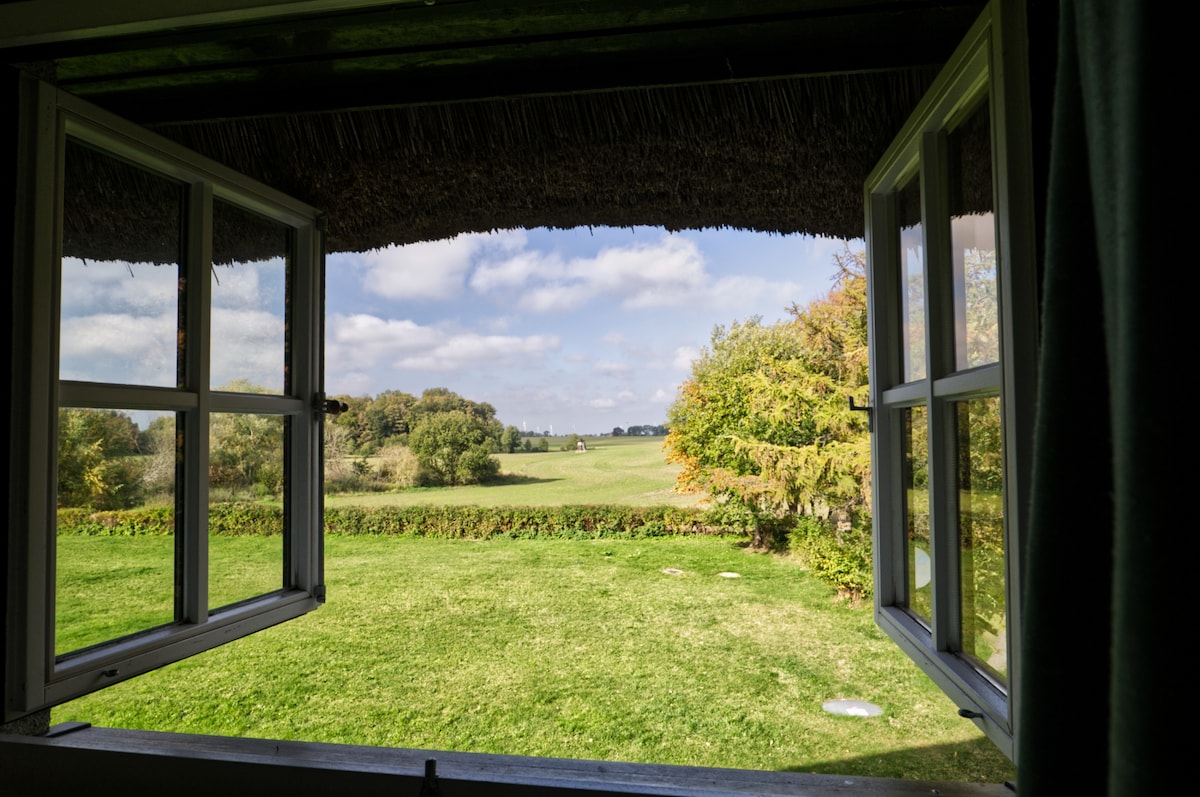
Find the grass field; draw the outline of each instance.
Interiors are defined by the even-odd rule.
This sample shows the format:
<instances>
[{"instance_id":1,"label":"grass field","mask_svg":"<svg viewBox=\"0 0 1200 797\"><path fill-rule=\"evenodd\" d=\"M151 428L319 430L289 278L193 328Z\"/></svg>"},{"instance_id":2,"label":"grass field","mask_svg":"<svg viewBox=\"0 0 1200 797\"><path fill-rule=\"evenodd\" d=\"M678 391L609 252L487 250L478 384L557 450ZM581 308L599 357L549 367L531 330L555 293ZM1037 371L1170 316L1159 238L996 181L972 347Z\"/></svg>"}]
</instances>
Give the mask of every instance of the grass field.
<instances>
[{"instance_id":1,"label":"grass field","mask_svg":"<svg viewBox=\"0 0 1200 797\"><path fill-rule=\"evenodd\" d=\"M498 455L504 477L499 483L449 488L414 489L397 492L326 496L326 504L380 505L438 504L499 506L592 504L657 505L690 506L698 502L700 496L675 493L673 489L679 467L665 463L661 437L586 437L588 452L559 451L563 438L550 438L552 451Z\"/></svg>"},{"instance_id":2,"label":"grass field","mask_svg":"<svg viewBox=\"0 0 1200 797\"><path fill-rule=\"evenodd\" d=\"M874 625L870 609L846 606L788 557L750 553L729 538L669 538L650 541L444 540L333 536L327 539L328 604L304 617L55 708L53 722L80 720L103 726L509 754L952 780L996 781L1013 776L1008 762ZM138 569L142 556L161 562L171 541L150 537L163 551L97 553L95 537L63 538L69 563L111 556L114 566ZM215 561L234 553L252 572L268 568L279 552L261 538L216 538ZM835 698L868 699L884 708L880 718L841 717L822 712L821 702ZM93 595L93 612L116 611L126 596L113 594L109 608Z\"/></svg>"},{"instance_id":3,"label":"grass field","mask_svg":"<svg viewBox=\"0 0 1200 797\"><path fill-rule=\"evenodd\" d=\"M927 779L996 782L1014 777L1011 764L875 626L870 608L847 606L789 556L750 553L734 538L707 537L642 540L458 540L328 535L326 542L327 605L296 620L54 708L53 722L80 721L111 727L507 754ZM502 456L505 483L479 487L326 497L327 505L437 503L507 505L601 503L690 505L697 499L671 492L676 470L664 463L660 438L599 438L583 453L558 451ZM59 619L73 631L59 634L59 651L120 634L114 617L143 623L170 614L173 554L171 537L63 537L59 537ZM239 599L278 582L278 538L213 537L210 552L213 604ZM872 701L884 710L878 718L834 716L822 710L822 702L839 697Z\"/></svg>"}]
</instances>

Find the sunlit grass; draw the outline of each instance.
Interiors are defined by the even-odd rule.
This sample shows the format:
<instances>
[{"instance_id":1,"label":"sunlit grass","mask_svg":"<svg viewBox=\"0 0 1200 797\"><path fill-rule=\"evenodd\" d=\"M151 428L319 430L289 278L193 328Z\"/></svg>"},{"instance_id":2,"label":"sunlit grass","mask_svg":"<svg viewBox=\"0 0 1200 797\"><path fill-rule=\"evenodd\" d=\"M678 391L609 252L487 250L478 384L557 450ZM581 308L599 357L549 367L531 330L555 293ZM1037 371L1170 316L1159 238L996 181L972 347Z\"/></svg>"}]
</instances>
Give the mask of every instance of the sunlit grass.
<instances>
[{"instance_id":1,"label":"sunlit grass","mask_svg":"<svg viewBox=\"0 0 1200 797\"><path fill-rule=\"evenodd\" d=\"M603 437L586 439L588 450L584 452L560 450L566 438L551 438L551 451L499 455L502 477L497 483L449 488L413 489L396 492L353 495L326 495L326 506L351 505L363 506L428 504L496 506L598 504L693 506L698 503L700 495L675 493L673 489L679 467L665 462L662 437Z\"/></svg>"},{"instance_id":2,"label":"sunlit grass","mask_svg":"<svg viewBox=\"0 0 1200 797\"><path fill-rule=\"evenodd\" d=\"M646 541L456 540L334 537L327 538L328 603L310 615L58 707L52 719L128 728L510 754L934 779L999 781L1013 776L1009 763L875 626L869 608L849 607L787 557L749 553L729 538L675 538ZM877 718L839 717L822 712L822 701L842 697L873 701L885 711ZM256 573L278 560L271 541L248 537L238 553ZM119 611L117 603L94 606L96 612Z\"/></svg>"}]
</instances>

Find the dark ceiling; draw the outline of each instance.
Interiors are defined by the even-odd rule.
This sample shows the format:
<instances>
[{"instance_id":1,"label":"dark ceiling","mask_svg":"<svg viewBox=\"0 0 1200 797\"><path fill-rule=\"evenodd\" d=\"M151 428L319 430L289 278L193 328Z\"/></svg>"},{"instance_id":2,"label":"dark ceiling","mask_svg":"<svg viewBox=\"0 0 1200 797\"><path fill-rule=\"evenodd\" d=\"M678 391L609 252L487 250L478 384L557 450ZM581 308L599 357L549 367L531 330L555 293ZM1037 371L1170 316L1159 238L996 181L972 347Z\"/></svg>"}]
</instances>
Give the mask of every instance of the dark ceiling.
<instances>
[{"instance_id":1,"label":"dark ceiling","mask_svg":"<svg viewBox=\"0 0 1200 797\"><path fill-rule=\"evenodd\" d=\"M272 12L122 24L46 33L0 32L0 59L53 81L64 89L329 210L332 247L358 249L500 226L659 223L669 227L724 226L853 237L861 228L861 186L868 170L984 4L979 0L778 0L638 3L615 0L417 0L337 12L308 10L323 3L278 3ZM0 31L9 10L48 2L0 4Z\"/></svg>"}]
</instances>

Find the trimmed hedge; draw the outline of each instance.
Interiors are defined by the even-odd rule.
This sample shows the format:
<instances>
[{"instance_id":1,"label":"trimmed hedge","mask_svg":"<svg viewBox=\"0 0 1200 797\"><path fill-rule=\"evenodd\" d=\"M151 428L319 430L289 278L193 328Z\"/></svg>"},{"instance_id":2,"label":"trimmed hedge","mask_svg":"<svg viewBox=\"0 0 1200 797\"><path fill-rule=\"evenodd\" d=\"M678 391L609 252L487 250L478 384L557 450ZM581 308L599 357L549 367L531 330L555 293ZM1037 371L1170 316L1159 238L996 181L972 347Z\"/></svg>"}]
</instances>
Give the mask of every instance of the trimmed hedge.
<instances>
[{"instance_id":1,"label":"trimmed hedge","mask_svg":"<svg viewBox=\"0 0 1200 797\"><path fill-rule=\"evenodd\" d=\"M747 535L747 530L722 522L712 511L664 506L638 507L607 505L478 507L421 505L372 507L346 506L325 508L325 534L475 539L498 537L529 539L630 539L703 534ZM853 599L870 597L872 589L871 539L869 527L836 533L828 522L807 516L793 516L769 530L774 541L786 539L787 547L819 578ZM174 527L174 510L170 507L104 511L71 508L58 510L58 533L94 536L171 535ZM209 515L210 532L217 535L264 536L279 534L284 524L282 507L249 502L212 504Z\"/></svg>"},{"instance_id":2,"label":"trimmed hedge","mask_svg":"<svg viewBox=\"0 0 1200 797\"><path fill-rule=\"evenodd\" d=\"M663 506L635 507L611 505L587 505L554 507L481 507L473 506L337 507L325 508L326 534L486 539L491 537L572 539L615 538L645 538L661 536L731 533L735 531L709 525L703 510ZM97 536L129 536L173 533L174 516L172 507L96 512L84 509L59 509L58 514L58 533ZM245 502L213 504L208 515L211 534L269 536L281 532L283 519L281 507Z\"/></svg>"}]
</instances>

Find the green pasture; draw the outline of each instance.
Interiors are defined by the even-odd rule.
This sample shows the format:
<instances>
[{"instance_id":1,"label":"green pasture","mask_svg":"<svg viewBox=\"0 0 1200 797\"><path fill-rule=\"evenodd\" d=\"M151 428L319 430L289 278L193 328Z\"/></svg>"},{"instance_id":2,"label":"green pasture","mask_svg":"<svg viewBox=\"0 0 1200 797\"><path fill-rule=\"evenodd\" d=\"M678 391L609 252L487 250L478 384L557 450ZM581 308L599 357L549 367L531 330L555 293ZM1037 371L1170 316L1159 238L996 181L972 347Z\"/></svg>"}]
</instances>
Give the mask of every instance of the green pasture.
<instances>
[{"instance_id":1,"label":"green pasture","mask_svg":"<svg viewBox=\"0 0 1200 797\"><path fill-rule=\"evenodd\" d=\"M876 627L869 607L847 606L789 557L750 553L732 538L686 537L645 540L446 540L332 535L327 538L328 603L312 614L55 708L53 722L82 721L109 727L492 753L946 780L997 781L1013 777L1010 764ZM62 567L138 574L160 571L171 555L169 537L104 538L71 536L59 539ZM238 561L241 588L278 566L278 539L220 537L212 539L214 567L222 571ZM82 624L125 612L131 595L124 589L105 590L93 579ZM821 710L824 700L850 698L878 703L884 714L871 718L836 716Z\"/></svg>"},{"instance_id":2,"label":"green pasture","mask_svg":"<svg viewBox=\"0 0 1200 797\"><path fill-rule=\"evenodd\" d=\"M397 492L326 496L326 506L349 504L365 506L426 504L495 506L600 504L693 506L699 502L700 496L677 494L673 490L679 467L666 463L662 437L599 437L586 439L587 452L559 450L566 438L549 438L551 451L498 455L502 477L498 483L447 488L410 489Z\"/></svg>"}]
</instances>

